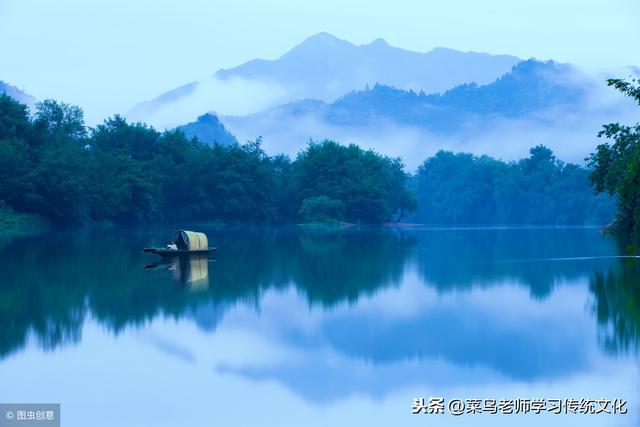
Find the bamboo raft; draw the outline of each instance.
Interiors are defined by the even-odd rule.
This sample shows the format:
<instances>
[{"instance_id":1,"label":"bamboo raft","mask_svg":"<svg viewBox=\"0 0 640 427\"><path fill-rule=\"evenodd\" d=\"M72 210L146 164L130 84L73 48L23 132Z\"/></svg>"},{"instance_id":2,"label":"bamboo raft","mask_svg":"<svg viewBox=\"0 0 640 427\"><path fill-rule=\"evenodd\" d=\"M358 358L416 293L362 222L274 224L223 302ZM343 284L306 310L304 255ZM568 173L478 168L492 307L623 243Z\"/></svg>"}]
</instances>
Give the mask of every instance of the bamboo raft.
<instances>
[{"instance_id":1,"label":"bamboo raft","mask_svg":"<svg viewBox=\"0 0 640 427\"><path fill-rule=\"evenodd\" d=\"M174 235L173 239L171 244L164 247L147 247L142 250L146 253L152 253L164 257L195 255L206 256L214 253L218 248L208 246L208 239L205 233L183 230L178 230Z\"/></svg>"},{"instance_id":2,"label":"bamboo raft","mask_svg":"<svg viewBox=\"0 0 640 427\"><path fill-rule=\"evenodd\" d=\"M218 248L216 247L210 247L206 249L192 250L171 249L164 247L156 248L158 247L150 247L142 249L144 252L156 254L165 257L169 256L192 255L207 255L212 254L216 252Z\"/></svg>"}]
</instances>

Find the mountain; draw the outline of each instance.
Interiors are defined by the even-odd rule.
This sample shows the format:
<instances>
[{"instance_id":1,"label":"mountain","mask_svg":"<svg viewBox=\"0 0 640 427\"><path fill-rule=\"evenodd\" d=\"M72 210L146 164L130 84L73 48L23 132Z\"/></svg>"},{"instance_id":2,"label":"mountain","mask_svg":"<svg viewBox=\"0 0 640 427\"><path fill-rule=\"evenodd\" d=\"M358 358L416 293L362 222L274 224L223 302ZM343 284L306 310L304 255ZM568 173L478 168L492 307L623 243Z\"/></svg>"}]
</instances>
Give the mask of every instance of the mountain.
<instances>
[{"instance_id":1,"label":"mountain","mask_svg":"<svg viewBox=\"0 0 640 427\"><path fill-rule=\"evenodd\" d=\"M425 53L414 52L390 46L384 39L378 39L369 44L357 46L326 33L321 33L308 38L276 60L255 59L232 69L218 71L214 76L223 80L235 78L264 80L278 85L295 87L300 97L330 100L352 90L379 83L402 89L421 90L429 92L440 92L463 83L474 82L481 84L489 83L509 70L520 59L507 55L490 55L485 53L465 52L442 48L437 48Z\"/></svg>"},{"instance_id":2,"label":"mountain","mask_svg":"<svg viewBox=\"0 0 640 427\"><path fill-rule=\"evenodd\" d=\"M458 51L440 47L424 53L410 51L391 46L382 39L378 39L369 44L355 45L326 33L321 33L308 38L275 60L255 59L234 68L218 70L209 80L190 83L165 93L152 100L140 103L127 113L127 117L133 120L143 120L160 127L171 125L168 121L177 116L184 117L185 111L190 111L192 118L203 111L215 109L225 114L238 114L228 110L242 103L244 114L280 104L308 98L330 102L350 91L363 89L368 85L383 84L401 89L436 93L441 92L461 84L474 82L481 85L491 82L510 70L520 60L515 56ZM197 106L199 112L192 111Z\"/></svg>"},{"instance_id":3,"label":"mountain","mask_svg":"<svg viewBox=\"0 0 640 427\"><path fill-rule=\"evenodd\" d=\"M192 82L164 93L151 100L142 102L138 104L126 114L126 117L132 121L143 121L158 126L160 123L152 123L154 120L148 120L164 106L174 105L182 99L187 99L190 95L194 95L199 86L199 82Z\"/></svg>"},{"instance_id":4,"label":"mountain","mask_svg":"<svg viewBox=\"0 0 640 427\"><path fill-rule=\"evenodd\" d=\"M0 80L0 93L5 93L17 101L25 104L30 107L34 105L38 101L34 97L22 91L16 87L9 84L5 82Z\"/></svg>"},{"instance_id":5,"label":"mountain","mask_svg":"<svg viewBox=\"0 0 640 427\"><path fill-rule=\"evenodd\" d=\"M226 127L243 141L261 136L268 152L295 155L309 139L320 140L327 138L344 143L355 143L389 155L402 157L409 168L414 168L426 157L441 149L486 154L505 159L525 158L530 147L543 144L553 149L560 159L581 163L598 142L596 135L602 123L624 120L636 110L631 101L603 85L604 79L592 79L573 66L549 61L543 62L532 59L517 64L507 73L489 84L465 83L442 93L430 94L378 84L364 90L353 91L331 102L319 100L306 100L289 103L246 116L221 116Z\"/></svg>"},{"instance_id":6,"label":"mountain","mask_svg":"<svg viewBox=\"0 0 640 427\"><path fill-rule=\"evenodd\" d=\"M176 129L182 130L188 137L196 137L201 141L211 145L215 144L224 145L237 144L237 140L225 127L220 121L217 116L211 113L206 113L206 114L199 116L195 122L180 126Z\"/></svg>"},{"instance_id":7,"label":"mountain","mask_svg":"<svg viewBox=\"0 0 640 427\"><path fill-rule=\"evenodd\" d=\"M460 85L441 94L409 91L379 84L365 90L353 91L331 103L318 100L304 100L283 105L243 117L225 117L224 121L235 128L251 123L273 123L280 126L290 118L303 122L305 117L311 116L329 125L348 127L368 127L384 122L415 126L434 132L450 133L464 128L472 120L485 122L499 118L514 119L526 117L536 112L553 108L579 105L587 94L584 86L566 77L576 72L571 66L548 61L527 60L519 63L508 73L488 85L469 83Z\"/></svg>"}]
</instances>

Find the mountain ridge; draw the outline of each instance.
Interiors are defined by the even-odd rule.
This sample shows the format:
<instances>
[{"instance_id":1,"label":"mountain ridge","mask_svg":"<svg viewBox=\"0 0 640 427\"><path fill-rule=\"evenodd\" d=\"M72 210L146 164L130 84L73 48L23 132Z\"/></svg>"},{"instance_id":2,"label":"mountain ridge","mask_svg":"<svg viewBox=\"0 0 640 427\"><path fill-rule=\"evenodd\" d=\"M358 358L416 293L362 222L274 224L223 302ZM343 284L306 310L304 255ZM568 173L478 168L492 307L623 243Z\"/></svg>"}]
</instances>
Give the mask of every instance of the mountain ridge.
<instances>
[{"instance_id":1,"label":"mountain ridge","mask_svg":"<svg viewBox=\"0 0 640 427\"><path fill-rule=\"evenodd\" d=\"M388 120L398 123L418 126L436 132L453 132L474 116L497 116L509 119L519 118L546 108L578 104L584 95L581 87L564 81L566 73L576 72L570 65L549 61L544 62L533 59L529 59L514 66L510 72L486 85L471 83L459 85L441 94L429 94L377 84L370 88L350 92L330 103L321 100L309 99L288 103L246 116L223 116L222 120L236 125L245 120L263 121L267 119L276 122L287 116L292 117L314 115L333 125L346 126L370 126L374 121Z\"/></svg>"},{"instance_id":2,"label":"mountain ridge","mask_svg":"<svg viewBox=\"0 0 640 427\"><path fill-rule=\"evenodd\" d=\"M479 84L489 83L506 72L521 59L510 55L493 55L481 52L464 52L453 49L438 47L423 53L392 46L380 37L368 44L356 45L327 33L319 33L306 39L275 60L256 59L232 68L218 70L213 76L223 79L235 78L261 78L280 83L296 82L296 78L309 79L309 72L317 71L316 67L320 67L322 77L332 70L332 76L344 69L354 70L358 78L352 81L351 87L335 95L340 96L351 90L377 83L388 85L403 89L422 90L429 92L439 92L463 83L474 81ZM474 60L476 67L472 70L462 66ZM317 81L326 89L326 85L319 76ZM438 73L439 81L427 72ZM289 72L291 69L300 73L292 76ZM491 61L498 62L494 67L489 66ZM315 98L326 100L325 96L315 96ZM369 69L363 69L362 64L368 65ZM370 71L375 68L377 72Z\"/></svg>"},{"instance_id":3,"label":"mountain ridge","mask_svg":"<svg viewBox=\"0 0 640 427\"><path fill-rule=\"evenodd\" d=\"M4 81L0 80L0 94L5 93L12 98L17 101L27 105L27 106L32 107L36 104L37 100L36 98L12 85Z\"/></svg>"},{"instance_id":4,"label":"mountain ridge","mask_svg":"<svg viewBox=\"0 0 640 427\"><path fill-rule=\"evenodd\" d=\"M475 82L479 84L489 83L509 71L521 59L510 55L494 55L476 52L463 52L452 49L437 47L426 52L416 52L389 45L384 39L378 38L367 44L357 45L327 33L320 33L309 37L274 60L262 59L253 59L235 67L219 69L208 80L188 83L135 106L126 115L131 118L144 121L159 111L174 108L184 108L197 91L206 89L210 81L223 84L239 80L246 82L257 82L274 88L276 92L285 94L272 102L270 106L302 99L311 98L332 101L353 90L362 89L366 86L378 83L408 90L422 90L428 92L442 92L463 83ZM220 92L212 89L210 95L212 103L220 100ZM223 108L211 104L206 110L216 110L226 114ZM248 93L248 104L256 94Z\"/></svg>"},{"instance_id":5,"label":"mountain ridge","mask_svg":"<svg viewBox=\"0 0 640 427\"><path fill-rule=\"evenodd\" d=\"M247 115L224 115L219 118L240 140L251 140L261 135L267 152L294 155L305 146L306 141L330 139L344 143L353 143L389 155L400 156L410 169L417 167L416 159L430 156L440 149L485 154L504 159L523 158L531 146L544 144L571 162L583 162L590 149L598 143L596 136L602 123L625 120L635 113L636 108L630 100L612 93L602 84L607 76L595 77L570 64L530 59L516 64L508 73L486 85L471 83L462 84L442 93L430 94L420 91L405 90L379 84L365 89L352 91L331 102L309 99L287 103Z\"/></svg>"}]
</instances>

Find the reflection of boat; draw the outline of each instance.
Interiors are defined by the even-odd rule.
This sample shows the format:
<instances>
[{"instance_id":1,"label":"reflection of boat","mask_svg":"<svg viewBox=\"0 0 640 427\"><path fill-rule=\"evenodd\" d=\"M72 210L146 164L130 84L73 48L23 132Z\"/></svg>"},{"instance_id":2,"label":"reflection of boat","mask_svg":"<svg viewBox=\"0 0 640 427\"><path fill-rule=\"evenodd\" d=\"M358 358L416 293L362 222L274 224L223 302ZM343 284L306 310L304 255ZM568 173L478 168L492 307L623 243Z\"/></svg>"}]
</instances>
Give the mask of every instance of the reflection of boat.
<instances>
[{"instance_id":1,"label":"reflection of boat","mask_svg":"<svg viewBox=\"0 0 640 427\"><path fill-rule=\"evenodd\" d=\"M182 230L178 230L174 235L172 243L163 247L152 247L144 248L144 252L153 253L165 257L196 254L203 255L211 254L217 250L217 248L208 246L208 239L205 233Z\"/></svg>"},{"instance_id":2,"label":"reflection of boat","mask_svg":"<svg viewBox=\"0 0 640 427\"><path fill-rule=\"evenodd\" d=\"M146 271L161 270L168 270L172 272L173 280L186 286L191 290L199 290L208 288L208 263L214 261L214 259L205 255L199 255L188 255L169 257L164 257L159 261L155 263L144 266Z\"/></svg>"}]
</instances>

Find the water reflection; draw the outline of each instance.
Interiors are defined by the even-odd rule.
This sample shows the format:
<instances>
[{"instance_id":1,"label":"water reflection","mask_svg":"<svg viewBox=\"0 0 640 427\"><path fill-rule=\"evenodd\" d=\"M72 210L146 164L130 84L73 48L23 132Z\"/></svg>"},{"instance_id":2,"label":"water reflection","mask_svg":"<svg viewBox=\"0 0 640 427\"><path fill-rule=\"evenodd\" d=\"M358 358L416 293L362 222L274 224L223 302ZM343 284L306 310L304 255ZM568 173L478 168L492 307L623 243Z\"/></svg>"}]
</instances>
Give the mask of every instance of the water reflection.
<instances>
[{"instance_id":1,"label":"water reflection","mask_svg":"<svg viewBox=\"0 0 640 427\"><path fill-rule=\"evenodd\" d=\"M576 228L556 229L501 229L483 229L437 230L424 234L420 240L418 268L424 280L435 284L439 290L446 291L469 289L475 287L485 288L500 285L507 281L515 282L528 288L533 298L542 299L549 295L556 284L581 278L593 271L600 271L608 267L613 261L606 257L618 255L618 251L611 240L603 237L597 230Z\"/></svg>"},{"instance_id":2,"label":"water reflection","mask_svg":"<svg viewBox=\"0 0 640 427\"><path fill-rule=\"evenodd\" d=\"M311 320L291 325L292 318L300 322L301 311L293 309L295 298L270 296L261 308L261 316L248 320L229 319L227 325L253 331L279 348L284 346L297 358L268 363L222 365L221 370L255 380L270 380L283 384L305 398L315 401L334 401L355 393L385 397L390 391L415 384L437 384L439 388L488 384L509 380L519 382L548 381L566 378L588 371L598 354L593 337L593 321L585 316L583 305L573 301L583 301L586 291L564 287L545 304L530 304L530 297L523 288L497 287L484 291L472 291L462 295L442 294L433 289L410 285L399 289L388 289L368 300L316 314ZM261 325L260 318L269 318L268 325Z\"/></svg>"},{"instance_id":3,"label":"water reflection","mask_svg":"<svg viewBox=\"0 0 640 427\"><path fill-rule=\"evenodd\" d=\"M390 232L353 233L301 233L284 230L263 230L223 232L213 230L208 232L222 249L215 264L192 259L165 266L173 270L172 277L161 271L145 272L141 267L150 261L148 254L141 253L141 248L167 232L134 233L128 232L68 237L64 234L22 238L8 242L0 252L0 267L3 277L0 287L0 323L7 326L0 329L0 357L22 348L31 332L46 349L79 340L81 327L88 313L116 334L128 326L141 326L160 314L177 318L196 312L206 316L199 307L225 306L238 302L257 302L261 293L268 289L282 289L294 283L306 296L309 303L327 306L343 301L354 301L361 295L373 292L382 287L397 284L403 272L403 266L413 247L415 239ZM192 288L206 282L209 286L201 292L190 293L173 283L174 278Z\"/></svg>"},{"instance_id":4,"label":"water reflection","mask_svg":"<svg viewBox=\"0 0 640 427\"><path fill-rule=\"evenodd\" d=\"M348 363L327 363L320 355L330 350L346 360L378 365L397 384L416 380L406 365L447 373L449 381L464 380L443 366L449 363L463 368L479 380L504 376L525 381L570 375L585 368L593 354L591 330L595 322L584 314L584 307L569 304L593 293L598 321L609 326L606 347L636 347L638 339L637 265L605 257L620 253L613 243L593 230L497 230L450 230L306 232L287 230L211 230L207 232L220 250L215 260L189 258L160 261L144 271L141 267L153 259L139 250L164 231L80 236L70 240L65 234L23 238L7 242L0 251L2 278L0 292L0 358L23 347L32 333L45 349L80 341L82 326L90 316L117 336L128 326L142 327L160 316L194 321L202 330L215 333L223 318L240 303L254 313L243 320L263 337L307 354L303 362L269 366L228 366L221 369L251 378L276 378L307 397L321 399L352 391L383 390L390 382L356 375L336 388L334 382L349 375ZM278 305L265 296L277 293L286 296L293 288L296 298L285 297ZM318 378L314 383L300 373L313 371Z\"/></svg>"},{"instance_id":5,"label":"water reflection","mask_svg":"<svg viewBox=\"0 0 640 427\"><path fill-rule=\"evenodd\" d=\"M183 256L164 257L152 264L149 264L144 267L146 271L166 270L171 271L174 281L182 285L189 291L198 291L207 290L209 283L208 264L216 260L210 257L199 255L181 255Z\"/></svg>"},{"instance_id":6,"label":"water reflection","mask_svg":"<svg viewBox=\"0 0 640 427\"><path fill-rule=\"evenodd\" d=\"M607 350L616 353L637 352L640 344L640 261L636 259L620 259L616 265L604 271L598 271L594 273L590 281L590 289L594 296L594 309L600 326L600 338Z\"/></svg>"}]
</instances>

